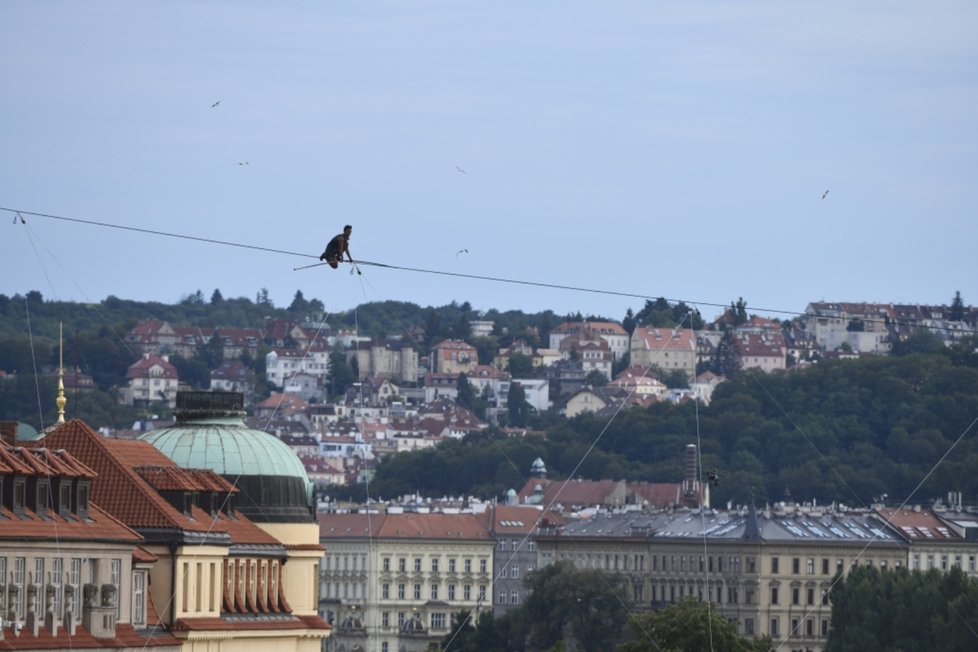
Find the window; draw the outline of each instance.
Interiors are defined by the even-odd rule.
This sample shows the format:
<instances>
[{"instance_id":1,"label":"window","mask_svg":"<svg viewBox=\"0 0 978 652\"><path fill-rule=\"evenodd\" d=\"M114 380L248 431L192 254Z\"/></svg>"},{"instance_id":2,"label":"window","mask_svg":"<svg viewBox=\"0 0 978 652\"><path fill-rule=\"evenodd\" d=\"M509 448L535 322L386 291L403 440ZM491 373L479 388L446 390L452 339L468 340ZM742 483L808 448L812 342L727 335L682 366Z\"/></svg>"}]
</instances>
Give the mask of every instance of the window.
<instances>
[{"instance_id":1,"label":"window","mask_svg":"<svg viewBox=\"0 0 978 652\"><path fill-rule=\"evenodd\" d=\"M507 594L505 590L504 589L500 589L498 595L498 603L501 604L506 604Z\"/></svg>"},{"instance_id":2,"label":"window","mask_svg":"<svg viewBox=\"0 0 978 652\"><path fill-rule=\"evenodd\" d=\"M415 583L414 588L413 595L415 600L421 600L421 593L422 585L419 583Z\"/></svg>"},{"instance_id":3,"label":"window","mask_svg":"<svg viewBox=\"0 0 978 652\"><path fill-rule=\"evenodd\" d=\"M471 559L465 559L464 562L464 572L466 573L470 573L472 569L472 563Z\"/></svg>"},{"instance_id":4,"label":"window","mask_svg":"<svg viewBox=\"0 0 978 652\"><path fill-rule=\"evenodd\" d=\"M815 593L814 588L808 588L807 591L807 604L811 605L814 604L814 595Z\"/></svg>"},{"instance_id":5,"label":"window","mask_svg":"<svg viewBox=\"0 0 978 652\"><path fill-rule=\"evenodd\" d=\"M438 584L430 584L430 594L431 600L438 600L439 588Z\"/></svg>"},{"instance_id":6,"label":"window","mask_svg":"<svg viewBox=\"0 0 978 652\"><path fill-rule=\"evenodd\" d=\"M26 567L26 558L22 557L16 557L14 561L13 579L12 584L19 587L14 607L17 619L24 618L25 614L26 598L26 587L25 583Z\"/></svg>"},{"instance_id":7,"label":"window","mask_svg":"<svg viewBox=\"0 0 978 652\"><path fill-rule=\"evenodd\" d=\"M439 559L434 557L431 561L431 572L434 573L438 573L439 571Z\"/></svg>"},{"instance_id":8,"label":"window","mask_svg":"<svg viewBox=\"0 0 978 652\"><path fill-rule=\"evenodd\" d=\"M382 568L384 572L389 572L391 566L390 561L391 561L389 557L384 557L382 563Z\"/></svg>"},{"instance_id":9,"label":"window","mask_svg":"<svg viewBox=\"0 0 978 652\"><path fill-rule=\"evenodd\" d=\"M744 631L747 636L754 636L754 618L746 618L744 622Z\"/></svg>"},{"instance_id":10,"label":"window","mask_svg":"<svg viewBox=\"0 0 978 652\"><path fill-rule=\"evenodd\" d=\"M519 604L520 600L519 598L519 594L518 590L512 590L511 593L511 604Z\"/></svg>"},{"instance_id":11,"label":"window","mask_svg":"<svg viewBox=\"0 0 978 652\"><path fill-rule=\"evenodd\" d=\"M828 575L829 573L829 559L827 558L823 558L822 561L822 574L824 575Z\"/></svg>"},{"instance_id":12,"label":"window","mask_svg":"<svg viewBox=\"0 0 978 652\"><path fill-rule=\"evenodd\" d=\"M828 637L829 620L824 618L821 621L821 628L820 632L822 637Z\"/></svg>"},{"instance_id":13,"label":"window","mask_svg":"<svg viewBox=\"0 0 978 652\"><path fill-rule=\"evenodd\" d=\"M482 584L479 586L479 590L478 601L486 601L487 589L486 585Z\"/></svg>"},{"instance_id":14,"label":"window","mask_svg":"<svg viewBox=\"0 0 978 652\"><path fill-rule=\"evenodd\" d=\"M49 486L46 482L38 481L36 488L36 507L35 511L38 515L43 517L47 514L47 510L49 499Z\"/></svg>"},{"instance_id":15,"label":"window","mask_svg":"<svg viewBox=\"0 0 978 652\"><path fill-rule=\"evenodd\" d=\"M773 604L778 604L779 600L779 587L771 587L770 592L770 602Z\"/></svg>"},{"instance_id":16,"label":"window","mask_svg":"<svg viewBox=\"0 0 978 652\"><path fill-rule=\"evenodd\" d=\"M13 494L13 510L15 514L21 515L23 514L26 500L26 480L22 479L17 479L14 481Z\"/></svg>"},{"instance_id":17,"label":"window","mask_svg":"<svg viewBox=\"0 0 978 652\"><path fill-rule=\"evenodd\" d=\"M471 600L471 585L465 584L463 587L463 600L467 601Z\"/></svg>"},{"instance_id":18,"label":"window","mask_svg":"<svg viewBox=\"0 0 978 652\"><path fill-rule=\"evenodd\" d=\"M89 486L86 484L79 484L77 492L77 514L81 517L87 517L88 508Z\"/></svg>"},{"instance_id":19,"label":"window","mask_svg":"<svg viewBox=\"0 0 978 652\"><path fill-rule=\"evenodd\" d=\"M809 618L810 619L806 619L806 637L814 637L814 623L813 619Z\"/></svg>"},{"instance_id":20,"label":"window","mask_svg":"<svg viewBox=\"0 0 978 652\"><path fill-rule=\"evenodd\" d=\"M792 605L796 605L800 604L800 592L799 588L792 588Z\"/></svg>"},{"instance_id":21,"label":"window","mask_svg":"<svg viewBox=\"0 0 978 652\"><path fill-rule=\"evenodd\" d=\"M399 558L398 561L398 571L401 572L405 572L406 570L406 559L404 558Z\"/></svg>"},{"instance_id":22,"label":"window","mask_svg":"<svg viewBox=\"0 0 978 652\"><path fill-rule=\"evenodd\" d=\"M479 565L480 571L480 573L486 573L487 571L487 560L485 559L480 559Z\"/></svg>"},{"instance_id":23,"label":"window","mask_svg":"<svg viewBox=\"0 0 978 652\"><path fill-rule=\"evenodd\" d=\"M789 636L798 636L800 633L800 624L798 618L793 618L791 621L791 631L789 632Z\"/></svg>"},{"instance_id":24,"label":"window","mask_svg":"<svg viewBox=\"0 0 978 652\"><path fill-rule=\"evenodd\" d=\"M398 628L404 627L403 626L405 622L405 613L403 612L398 612L397 622Z\"/></svg>"},{"instance_id":25,"label":"window","mask_svg":"<svg viewBox=\"0 0 978 652\"><path fill-rule=\"evenodd\" d=\"M381 626L384 628L389 628L390 624L390 617L389 619L390 613L386 611L381 613Z\"/></svg>"},{"instance_id":26,"label":"window","mask_svg":"<svg viewBox=\"0 0 978 652\"><path fill-rule=\"evenodd\" d=\"M792 574L796 575L800 573L800 558L792 558Z\"/></svg>"},{"instance_id":27,"label":"window","mask_svg":"<svg viewBox=\"0 0 978 652\"><path fill-rule=\"evenodd\" d=\"M911 566L913 570L920 570L920 554L915 553L912 558L912 562Z\"/></svg>"},{"instance_id":28,"label":"window","mask_svg":"<svg viewBox=\"0 0 978 652\"><path fill-rule=\"evenodd\" d=\"M746 573L755 573L756 563L754 557L746 557ZM702 557L701 559L700 569L702 572Z\"/></svg>"},{"instance_id":29,"label":"window","mask_svg":"<svg viewBox=\"0 0 978 652\"><path fill-rule=\"evenodd\" d=\"M514 563L510 568L510 577L514 579L519 578L520 573L519 572L519 568L518 564Z\"/></svg>"},{"instance_id":30,"label":"window","mask_svg":"<svg viewBox=\"0 0 978 652\"><path fill-rule=\"evenodd\" d=\"M431 629L445 629L447 620L445 612L437 612L431 614Z\"/></svg>"},{"instance_id":31,"label":"window","mask_svg":"<svg viewBox=\"0 0 978 652\"><path fill-rule=\"evenodd\" d=\"M381 643L381 652L389 652L389 642L385 641Z\"/></svg>"},{"instance_id":32,"label":"window","mask_svg":"<svg viewBox=\"0 0 978 652\"><path fill-rule=\"evenodd\" d=\"M449 572L451 573L455 573L456 571L456 559L452 558L448 560L449 568Z\"/></svg>"},{"instance_id":33,"label":"window","mask_svg":"<svg viewBox=\"0 0 978 652\"><path fill-rule=\"evenodd\" d=\"M456 592L456 584L448 584L448 594L447 596L449 601L454 601Z\"/></svg>"},{"instance_id":34,"label":"window","mask_svg":"<svg viewBox=\"0 0 978 652\"><path fill-rule=\"evenodd\" d=\"M56 618L60 620L62 613L62 603L63 591L62 587L63 573L63 558L52 559L51 580L50 582L55 590L52 603L52 608ZM4 575L0 574L1 579Z\"/></svg>"},{"instance_id":35,"label":"window","mask_svg":"<svg viewBox=\"0 0 978 652\"><path fill-rule=\"evenodd\" d=\"M398 599L404 600L406 596L405 591L406 588L404 583L399 583L398 586Z\"/></svg>"},{"instance_id":36,"label":"window","mask_svg":"<svg viewBox=\"0 0 978 652\"><path fill-rule=\"evenodd\" d=\"M34 571L31 583L37 586L38 603L43 603L45 571L45 559L39 557L34 559Z\"/></svg>"},{"instance_id":37,"label":"window","mask_svg":"<svg viewBox=\"0 0 978 652\"><path fill-rule=\"evenodd\" d=\"M382 598L385 599L389 599L390 591L390 584L388 583L383 583L382 586Z\"/></svg>"},{"instance_id":38,"label":"window","mask_svg":"<svg viewBox=\"0 0 978 652\"><path fill-rule=\"evenodd\" d=\"M70 567L68 579L73 590L72 593L70 608L74 619L80 615L81 583L81 558L72 558L70 562Z\"/></svg>"},{"instance_id":39,"label":"window","mask_svg":"<svg viewBox=\"0 0 978 652\"><path fill-rule=\"evenodd\" d=\"M146 571L133 571L132 617L132 621L133 625L145 625L145 591Z\"/></svg>"}]
</instances>

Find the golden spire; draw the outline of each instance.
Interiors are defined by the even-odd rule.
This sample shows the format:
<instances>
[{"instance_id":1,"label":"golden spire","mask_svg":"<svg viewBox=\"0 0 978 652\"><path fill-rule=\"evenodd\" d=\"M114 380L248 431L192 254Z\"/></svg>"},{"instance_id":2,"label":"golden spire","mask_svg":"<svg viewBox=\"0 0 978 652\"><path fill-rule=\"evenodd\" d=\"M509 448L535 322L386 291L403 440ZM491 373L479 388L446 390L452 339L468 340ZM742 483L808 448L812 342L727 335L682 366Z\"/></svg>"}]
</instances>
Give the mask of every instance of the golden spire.
<instances>
[{"instance_id":1,"label":"golden spire","mask_svg":"<svg viewBox=\"0 0 978 652\"><path fill-rule=\"evenodd\" d=\"M56 402L58 409L58 423L61 424L65 423L65 407L67 400L65 395L63 377L64 379L63 356L63 321L59 325L59 362L58 385L58 395Z\"/></svg>"}]
</instances>

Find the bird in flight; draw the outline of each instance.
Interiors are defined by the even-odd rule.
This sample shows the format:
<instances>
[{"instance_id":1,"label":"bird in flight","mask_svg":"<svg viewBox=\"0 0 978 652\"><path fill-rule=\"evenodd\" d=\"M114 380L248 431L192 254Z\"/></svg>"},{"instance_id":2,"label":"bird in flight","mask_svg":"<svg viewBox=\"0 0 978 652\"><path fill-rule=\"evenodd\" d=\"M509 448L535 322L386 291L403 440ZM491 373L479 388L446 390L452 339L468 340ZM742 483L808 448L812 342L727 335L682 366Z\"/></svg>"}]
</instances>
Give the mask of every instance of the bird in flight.
<instances>
[{"instance_id":1,"label":"bird in flight","mask_svg":"<svg viewBox=\"0 0 978 652\"><path fill-rule=\"evenodd\" d=\"M468 249L462 248L464 249L460 249L456 254L456 257L463 253L468 253Z\"/></svg>"},{"instance_id":2,"label":"bird in flight","mask_svg":"<svg viewBox=\"0 0 978 652\"><path fill-rule=\"evenodd\" d=\"M211 108L216 108L220 103L219 99L218 101L215 101L211 106Z\"/></svg>"},{"instance_id":3,"label":"bird in flight","mask_svg":"<svg viewBox=\"0 0 978 652\"><path fill-rule=\"evenodd\" d=\"M463 174L467 174L466 170L463 169L459 166L457 165L455 166L457 171Z\"/></svg>"},{"instance_id":4,"label":"bird in flight","mask_svg":"<svg viewBox=\"0 0 978 652\"><path fill-rule=\"evenodd\" d=\"M829 191L828 189L824 191L821 197L821 199L825 199L829 193Z\"/></svg>"},{"instance_id":5,"label":"bird in flight","mask_svg":"<svg viewBox=\"0 0 978 652\"><path fill-rule=\"evenodd\" d=\"M238 162L239 167L240 166L249 165L251 164L247 161L243 161L245 162Z\"/></svg>"}]
</instances>

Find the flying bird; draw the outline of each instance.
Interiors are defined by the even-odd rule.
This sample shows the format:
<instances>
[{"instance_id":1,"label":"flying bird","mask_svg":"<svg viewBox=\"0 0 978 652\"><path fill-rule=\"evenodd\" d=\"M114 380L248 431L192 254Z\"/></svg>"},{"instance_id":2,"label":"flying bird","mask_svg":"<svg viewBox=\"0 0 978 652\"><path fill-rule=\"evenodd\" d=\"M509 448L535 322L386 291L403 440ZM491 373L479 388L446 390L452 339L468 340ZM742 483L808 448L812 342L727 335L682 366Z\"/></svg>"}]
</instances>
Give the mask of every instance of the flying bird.
<instances>
[{"instance_id":1,"label":"flying bird","mask_svg":"<svg viewBox=\"0 0 978 652\"><path fill-rule=\"evenodd\" d=\"M457 165L455 166L457 171L463 174L467 174L466 170L463 169Z\"/></svg>"},{"instance_id":2,"label":"flying bird","mask_svg":"<svg viewBox=\"0 0 978 652\"><path fill-rule=\"evenodd\" d=\"M456 253L456 257L463 253L468 253L468 250L464 248L462 249L461 249Z\"/></svg>"},{"instance_id":3,"label":"flying bird","mask_svg":"<svg viewBox=\"0 0 978 652\"><path fill-rule=\"evenodd\" d=\"M218 101L215 101L211 106L211 108L216 108L220 103L219 99Z\"/></svg>"},{"instance_id":4,"label":"flying bird","mask_svg":"<svg viewBox=\"0 0 978 652\"><path fill-rule=\"evenodd\" d=\"M824 191L821 197L821 199L825 199L829 193L829 191L828 189Z\"/></svg>"},{"instance_id":5,"label":"flying bird","mask_svg":"<svg viewBox=\"0 0 978 652\"><path fill-rule=\"evenodd\" d=\"M238 162L239 167L240 166L249 165L251 164L247 161L243 161L245 162Z\"/></svg>"}]
</instances>

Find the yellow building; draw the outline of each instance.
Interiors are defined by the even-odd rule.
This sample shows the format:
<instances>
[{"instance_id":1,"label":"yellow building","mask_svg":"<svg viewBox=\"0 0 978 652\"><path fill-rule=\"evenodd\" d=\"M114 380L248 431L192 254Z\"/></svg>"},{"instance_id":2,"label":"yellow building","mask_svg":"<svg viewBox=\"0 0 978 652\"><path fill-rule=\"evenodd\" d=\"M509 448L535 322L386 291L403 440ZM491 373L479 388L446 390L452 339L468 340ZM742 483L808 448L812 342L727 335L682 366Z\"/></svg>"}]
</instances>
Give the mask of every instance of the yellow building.
<instances>
[{"instance_id":1,"label":"yellow building","mask_svg":"<svg viewBox=\"0 0 978 652\"><path fill-rule=\"evenodd\" d=\"M771 635L776 647L787 652L821 652L825 647L831 623L830 587L837 573L844 573L856 565L874 565L882 569L905 566L908 547L872 513L834 513L813 509L802 512L791 506L782 506L778 511L759 513L752 509L728 512L683 510L672 513L645 513L601 514L537 536L540 567L565 559L582 568L596 568L625 575L627 595L622 598L636 609L658 609L687 596L711 601L722 615L736 623L741 636Z\"/></svg>"},{"instance_id":2,"label":"yellow building","mask_svg":"<svg viewBox=\"0 0 978 652\"><path fill-rule=\"evenodd\" d=\"M330 627L317 615L317 574L323 551L318 542L318 529L309 507L306 481L284 466L286 446L268 435L245 428L241 421L241 395L198 392L178 395L178 425L165 431L153 431L154 442L106 439L75 419L45 436L44 445L66 449L99 474L92 486L92 500L144 537L143 547L153 558L149 572L148 592L156 615L152 626L161 626L181 641L185 651L240 651L268 649L319 652ZM170 444L181 465L160 452Z\"/></svg>"}]
</instances>

